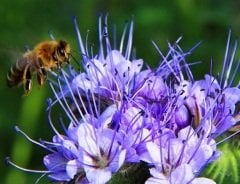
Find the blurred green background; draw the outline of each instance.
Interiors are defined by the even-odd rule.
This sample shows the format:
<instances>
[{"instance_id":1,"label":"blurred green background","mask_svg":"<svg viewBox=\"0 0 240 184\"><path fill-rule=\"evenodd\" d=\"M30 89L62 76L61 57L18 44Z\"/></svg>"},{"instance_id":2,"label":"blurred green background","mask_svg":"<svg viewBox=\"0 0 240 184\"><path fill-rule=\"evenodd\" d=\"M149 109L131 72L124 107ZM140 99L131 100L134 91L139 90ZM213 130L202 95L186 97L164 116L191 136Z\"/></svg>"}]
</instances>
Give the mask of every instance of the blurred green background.
<instances>
[{"instance_id":1,"label":"blurred green background","mask_svg":"<svg viewBox=\"0 0 240 184\"><path fill-rule=\"evenodd\" d=\"M209 61L213 58L215 71L223 60L227 36L230 27L236 39L240 34L240 1L236 0L229 1L223 0L174 0L170 1L158 0L147 1L139 0L132 1L122 0L84 0L74 1L54 0L50 1L46 0L10 0L1 0L0 13L0 83L0 146L0 183L12 184L15 183L21 184L30 183L34 183L40 175L26 173L9 166L4 163L4 158L9 155L13 161L19 165L27 168L43 170L42 158L47 152L43 149L31 143L14 131L14 126L17 125L31 137L36 140L40 138L50 140L53 134L47 122L46 103L46 99L53 96L46 84L40 91L35 81L32 92L28 97L23 97L23 88L9 89L6 86L6 75L9 68L24 51L24 46L28 46L31 48L40 41L49 39L48 31L52 32L56 39L63 39L68 40L73 49L73 55L78 58L77 54L78 50L73 24L71 19L74 15L78 17L78 21L81 32L84 38L89 29L89 40L97 50L97 21L100 14L108 13L110 29L113 24L117 24L117 32L120 36L126 21L134 17L134 41L133 45L136 49L137 58L142 58L148 63L153 66L157 65L159 61L159 57L150 40L154 40L163 51L166 51L167 41L174 42L178 37L183 36L183 39L180 44L184 50L190 49L195 44L200 41L203 41L188 60L193 61L203 61L205 64L192 67L195 74L200 77L205 71L209 71ZM39 183L48 183L46 177ZM231 183L235 183L238 179L234 178ZM207 173L214 178L214 175ZM234 162L240 163L236 159Z\"/></svg>"}]
</instances>

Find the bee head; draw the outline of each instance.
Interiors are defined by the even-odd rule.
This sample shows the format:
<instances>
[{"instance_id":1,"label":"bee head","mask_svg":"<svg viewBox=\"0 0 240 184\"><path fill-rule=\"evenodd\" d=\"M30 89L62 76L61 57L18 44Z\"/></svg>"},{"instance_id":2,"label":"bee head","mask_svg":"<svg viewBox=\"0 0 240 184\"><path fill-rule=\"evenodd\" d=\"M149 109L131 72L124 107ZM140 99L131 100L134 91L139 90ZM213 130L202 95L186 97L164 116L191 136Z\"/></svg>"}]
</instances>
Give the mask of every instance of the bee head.
<instances>
[{"instance_id":1,"label":"bee head","mask_svg":"<svg viewBox=\"0 0 240 184\"><path fill-rule=\"evenodd\" d=\"M64 62L68 63L69 65L70 59L70 46L66 41L60 40L57 48L54 55L55 55L55 58L59 58L57 60L59 63L60 64Z\"/></svg>"}]
</instances>

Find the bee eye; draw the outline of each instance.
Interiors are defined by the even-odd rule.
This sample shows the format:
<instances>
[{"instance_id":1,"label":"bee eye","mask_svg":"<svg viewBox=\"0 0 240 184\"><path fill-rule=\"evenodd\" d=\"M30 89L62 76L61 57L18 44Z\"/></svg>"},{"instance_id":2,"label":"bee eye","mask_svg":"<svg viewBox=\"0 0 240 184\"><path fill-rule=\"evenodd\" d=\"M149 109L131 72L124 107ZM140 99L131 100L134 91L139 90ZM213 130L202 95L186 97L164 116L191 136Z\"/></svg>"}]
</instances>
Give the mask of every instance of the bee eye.
<instances>
[{"instance_id":1,"label":"bee eye","mask_svg":"<svg viewBox=\"0 0 240 184\"><path fill-rule=\"evenodd\" d=\"M62 48L58 49L58 51L61 56L65 56L65 52L64 49L60 49Z\"/></svg>"}]
</instances>

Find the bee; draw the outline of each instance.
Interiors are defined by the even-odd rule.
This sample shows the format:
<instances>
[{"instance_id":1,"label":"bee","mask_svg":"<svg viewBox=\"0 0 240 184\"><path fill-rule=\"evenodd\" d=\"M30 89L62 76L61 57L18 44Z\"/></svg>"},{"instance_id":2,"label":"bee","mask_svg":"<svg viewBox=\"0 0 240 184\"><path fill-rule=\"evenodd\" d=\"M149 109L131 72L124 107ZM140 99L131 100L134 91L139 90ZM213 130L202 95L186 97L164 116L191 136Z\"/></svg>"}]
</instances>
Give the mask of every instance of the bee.
<instances>
[{"instance_id":1,"label":"bee","mask_svg":"<svg viewBox=\"0 0 240 184\"><path fill-rule=\"evenodd\" d=\"M25 95L29 94L32 88L32 75L36 73L37 77L38 84L41 88L47 78L47 72L53 69L60 68L64 62L65 63L69 64L70 60L70 46L67 42L62 40L58 41L53 40L51 41L45 41L41 42L35 46L33 50L30 50L24 53L11 68L7 75L7 84L9 87L13 87L17 86L24 85Z\"/></svg>"}]
</instances>

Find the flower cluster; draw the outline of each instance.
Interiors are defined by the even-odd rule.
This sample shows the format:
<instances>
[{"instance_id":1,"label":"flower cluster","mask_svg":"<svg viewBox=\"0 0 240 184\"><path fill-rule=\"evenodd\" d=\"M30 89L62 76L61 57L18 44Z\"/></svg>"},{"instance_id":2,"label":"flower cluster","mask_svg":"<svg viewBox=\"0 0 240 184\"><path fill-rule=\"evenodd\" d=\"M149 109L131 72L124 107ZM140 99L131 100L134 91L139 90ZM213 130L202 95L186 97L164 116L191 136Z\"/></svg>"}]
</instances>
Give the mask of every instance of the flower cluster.
<instances>
[{"instance_id":1,"label":"flower cluster","mask_svg":"<svg viewBox=\"0 0 240 184\"><path fill-rule=\"evenodd\" d=\"M97 55L89 54L88 46L84 46L75 18L74 22L81 54L83 72L78 72L71 68L67 72L61 69L61 76L57 78L57 83L50 85L55 95L54 100L49 100L49 122L56 134L53 138L51 143L42 141L42 145L52 152L44 157L44 163L47 169L47 173L51 180L80 183L107 183L117 173L130 172L139 165L147 168L145 175L139 175L142 183L151 184L155 183L168 184L185 184L190 183L194 184L205 183L211 184L216 183L208 178L199 177L202 170L210 163L218 159L220 153L217 149L216 138L234 126L238 120L236 105L240 100L240 90L238 86L231 87L234 82L236 71L231 75L231 70L234 60L235 49L230 50L230 33L229 35L226 54L223 66L223 71L219 79L210 74L206 74L203 80L195 80L190 68L190 64L186 61L187 56L191 54L193 49L183 52L179 45L180 38L173 44L168 44L169 51L164 54L156 47L161 59L158 67L154 68L144 65L143 59L135 59L132 55L133 21L124 30L119 48L113 48L108 34L107 21L99 18L99 51ZM56 104L60 105L68 118L67 127L63 125L65 133L60 133L53 124L50 117L51 110Z\"/></svg>"}]
</instances>

